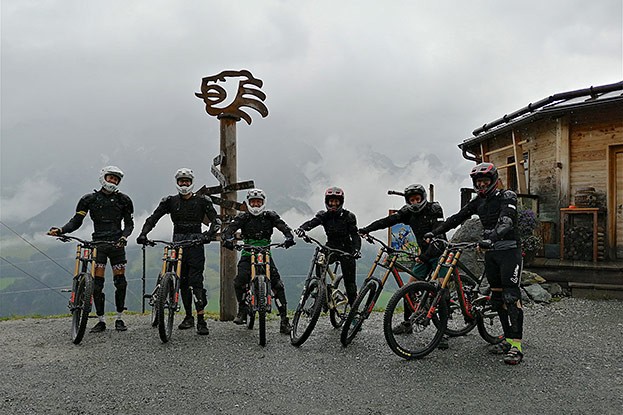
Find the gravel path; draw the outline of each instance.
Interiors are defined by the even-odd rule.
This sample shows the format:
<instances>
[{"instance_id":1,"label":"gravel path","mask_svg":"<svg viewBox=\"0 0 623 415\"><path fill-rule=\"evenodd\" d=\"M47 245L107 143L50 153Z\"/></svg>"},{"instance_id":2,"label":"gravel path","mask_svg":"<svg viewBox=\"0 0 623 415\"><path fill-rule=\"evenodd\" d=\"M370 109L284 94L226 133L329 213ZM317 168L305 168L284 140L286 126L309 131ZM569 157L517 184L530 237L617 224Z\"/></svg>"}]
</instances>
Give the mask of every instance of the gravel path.
<instances>
[{"instance_id":1,"label":"gravel path","mask_svg":"<svg viewBox=\"0 0 623 415\"><path fill-rule=\"evenodd\" d=\"M308 341L300 348L291 347L288 337L278 334L278 320L274 317L269 323L267 348L257 346L257 332L225 322L209 321L210 336L197 336L193 330L175 331L169 344L161 344L155 330L148 327L149 316L127 315L128 332L119 333L109 329L103 334L87 334L79 346L70 343L68 318L15 320L0 322L0 373L4 374L0 387L0 414L191 414L426 414L439 413L526 414L618 414L623 413L623 301L597 301L568 298L549 305L526 306L525 359L517 368L504 365L500 357L486 353L486 346L475 330L467 336L450 340L450 350L437 350L422 360L406 361L394 355L384 342L380 312L375 314L348 348L341 348L338 332L331 328L327 318L323 318Z\"/></svg>"}]
</instances>

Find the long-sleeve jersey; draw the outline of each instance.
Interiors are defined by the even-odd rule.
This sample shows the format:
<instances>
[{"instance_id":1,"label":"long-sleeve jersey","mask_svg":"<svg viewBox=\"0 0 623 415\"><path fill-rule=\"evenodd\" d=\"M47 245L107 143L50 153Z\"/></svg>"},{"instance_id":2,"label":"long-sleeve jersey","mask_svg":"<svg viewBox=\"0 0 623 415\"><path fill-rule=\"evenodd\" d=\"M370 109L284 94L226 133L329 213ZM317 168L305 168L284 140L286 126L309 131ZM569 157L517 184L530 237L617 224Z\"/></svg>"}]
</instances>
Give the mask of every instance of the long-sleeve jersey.
<instances>
[{"instance_id":1,"label":"long-sleeve jersey","mask_svg":"<svg viewBox=\"0 0 623 415\"><path fill-rule=\"evenodd\" d=\"M384 218L379 219L373 222L364 228L366 232L371 232L377 230L388 228L399 223L405 224L410 226L413 232L422 254L430 258L432 258L439 255L438 249L425 242L423 237L426 233L430 232L436 227L443 223L443 210L441 206L438 202L428 202L421 210L416 212L411 209L409 205L406 205L396 212ZM439 235L444 234L441 231Z\"/></svg>"},{"instance_id":2,"label":"long-sleeve jersey","mask_svg":"<svg viewBox=\"0 0 623 415\"><path fill-rule=\"evenodd\" d=\"M189 198L184 198L180 194L164 197L154 211L152 215L147 218L143 227L141 233L145 235L155 227L160 218L166 214L169 214L174 226L173 232L174 238L201 233L201 226L206 216L210 222L210 231L213 232L219 229L220 222L211 200L208 196L194 194Z\"/></svg>"},{"instance_id":3,"label":"long-sleeve jersey","mask_svg":"<svg viewBox=\"0 0 623 415\"><path fill-rule=\"evenodd\" d=\"M447 218L445 222L433 230L432 232L436 234L445 232L458 226L475 214L478 216L483 226L484 232L483 239L490 239L494 244L494 249L499 250L514 248L520 246L519 232L517 230L517 196L513 191L507 190L497 190L486 198L480 197L474 198L457 213Z\"/></svg>"},{"instance_id":4,"label":"long-sleeve jersey","mask_svg":"<svg viewBox=\"0 0 623 415\"><path fill-rule=\"evenodd\" d=\"M347 252L353 253L361 249L361 239L358 233L356 217L353 213L345 209L342 209L337 212L325 211L320 211L311 219L300 226L301 229L308 231L320 225L324 228L327 238L327 246Z\"/></svg>"},{"instance_id":5,"label":"long-sleeve jersey","mask_svg":"<svg viewBox=\"0 0 623 415\"><path fill-rule=\"evenodd\" d=\"M132 200L122 192L107 193L101 190L97 190L92 193L84 195L78 202L75 215L61 229L62 233L70 233L78 229L82 224L88 212L93 222L94 230L92 235L92 239L98 241L115 241L122 237L129 237L134 229L133 214L134 210Z\"/></svg>"},{"instance_id":6,"label":"long-sleeve jersey","mask_svg":"<svg viewBox=\"0 0 623 415\"><path fill-rule=\"evenodd\" d=\"M241 237L249 244L259 243L264 246L269 244L273 233L273 229L276 228L283 233L284 237L288 239L293 239L292 230L275 211L265 211L256 216L248 212L244 212L237 215L227 227L223 230L223 239L227 240L233 238L234 234L237 230L241 230Z\"/></svg>"}]
</instances>

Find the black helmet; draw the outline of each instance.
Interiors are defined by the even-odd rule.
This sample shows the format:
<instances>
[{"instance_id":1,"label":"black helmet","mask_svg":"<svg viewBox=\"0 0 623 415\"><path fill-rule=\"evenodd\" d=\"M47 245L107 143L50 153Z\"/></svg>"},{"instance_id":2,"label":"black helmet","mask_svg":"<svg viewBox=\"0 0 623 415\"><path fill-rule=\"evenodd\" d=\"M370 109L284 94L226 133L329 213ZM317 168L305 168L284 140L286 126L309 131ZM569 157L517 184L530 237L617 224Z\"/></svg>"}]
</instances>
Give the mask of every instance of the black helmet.
<instances>
[{"instance_id":1,"label":"black helmet","mask_svg":"<svg viewBox=\"0 0 623 415\"><path fill-rule=\"evenodd\" d=\"M342 209L344 202L344 192L341 188L337 187L331 187L325 190L325 205L328 211L339 211ZM340 203L338 207L336 208L329 206L328 201L331 199L337 199Z\"/></svg>"},{"instance_id":2,"label":"black helmet","mask_svg":"<svg viewBox=\"0 0 623 415\"><path fill-rule=\"evenodd\" d=\"M409 208L412 212L416 213L422 210L426 206L427 202L427 194L426 190L423 185L419 184L411 184L405 188L404 193L405 201ZM414 195L421 195L421 201L412 205L409 201L410 197Z\"/></svg>"},{"instance_id":3,"label":"black helmet","mask_svg":"<svg viewBox=\"0 0 623 415\"><path fill-rule=\"evenodd\" d=\"M471 171L470 176L472 179L473 187L480 197L485 197L492 193L496 189L499 176L497 169L492 163L484 162L475 166ZM479 189L476 184L477 179L481 178L489 178L491 181L489 185L486 189Z\"/></svg>"}]
</instances>

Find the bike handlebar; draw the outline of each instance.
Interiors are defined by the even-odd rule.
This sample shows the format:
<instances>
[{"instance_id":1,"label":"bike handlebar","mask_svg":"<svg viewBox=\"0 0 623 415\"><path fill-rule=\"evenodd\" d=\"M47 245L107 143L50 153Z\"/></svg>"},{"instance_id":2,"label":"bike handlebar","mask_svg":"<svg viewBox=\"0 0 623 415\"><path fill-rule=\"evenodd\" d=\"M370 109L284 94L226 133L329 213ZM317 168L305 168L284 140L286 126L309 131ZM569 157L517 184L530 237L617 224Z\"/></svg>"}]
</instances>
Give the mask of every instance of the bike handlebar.
<instances>
[{"instance_id":1,"label":"bike handlebar","mask_svg":"<svg viewBox=\"0 0 623 415\"><path fill-rule=\"evenodd\" d=\"M259 252L266 252L270 250L270 248L275 247L285 248L285 244L283 243L273 243L266 245L262 246L258 246L249 244L238 244L234 245L234 249L238 250L239 251L245 250Z\"/></svg>"},{"instance_id":2,"label":"bike handlebar","mask_svg":"<svg viewBox=\"0 0 623 415\"><path fill-rule=\"evenodd\" d=\"M86 247L93 247L99 245L115 245L118 241L88 241L74 236L68 235L48 235L54 237L63 242L69 242L73 240L78 242Z\"/></svg>"},{"instance_id":3,"label":"bike handlebar","mask_svg":"<svg viewBox=\"0 0 623 415\"><path fill-rule=\"evenodd\" d=\"M337 254L349 257L356 257L353 254L336 248L329 247L312 237L306 234L300 237L307 243L314 243L317 245L323 250L327 251L331 253L337 253Z\"/></svg>"},{"instance_id":4,"label":"bike handlebar","mask_svg":"<svg viewBox=\"0 0 623 415\"><path fill-rule=\"evenodd\" d=\"M173 248L180 248L198 245L202 245L206 243L206 241L199 239L188 239L190 240L175 241L153 240L148 240L144 245L154 246L157 244L161 244L169 246Z\"/></svg>"},{"instance_id":5,"label":"bike handlebar","mask_svg":"<svg viewBox=\"0 0 623 415\"><path fill-rule=\"evenodd\" d=\"M367 234L363 236L363 237L366 241L372 244L376 243L377 242L382 246L385 251L392 253L403 254L414 257L417 256L412 252L396 249L389 246L380 239L373 236L369 234Z\"/></svg>"},{"instance_id":6,"label":"bike handlebar","mask_svg":"<svg viewBox=\"0 0 623 415\"><path fill-rule=\"evenodd\" d=\"M388 190L387 193L388 195L392 195L405 196L404 192L395 191L393 190Z\"/></svg>"}]
</instances>

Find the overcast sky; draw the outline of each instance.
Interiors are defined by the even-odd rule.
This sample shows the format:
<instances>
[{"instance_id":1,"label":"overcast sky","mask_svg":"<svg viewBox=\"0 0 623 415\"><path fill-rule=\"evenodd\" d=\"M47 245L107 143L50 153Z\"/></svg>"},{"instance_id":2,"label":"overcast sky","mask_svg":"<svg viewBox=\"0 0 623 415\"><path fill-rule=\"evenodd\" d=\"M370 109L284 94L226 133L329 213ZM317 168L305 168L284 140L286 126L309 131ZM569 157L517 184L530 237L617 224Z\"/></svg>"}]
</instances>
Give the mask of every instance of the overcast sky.
<instances>
[{"instance_id":1,"label":"overcast sky","mask_svg":"<svg viewBox=\"0 0 623 415\"><path fill-rule=\"evenodd\" d=\"M286 1L40 0L1 0L1 218L10 223L23 222L65 196L73 200L97 186L98 171L105 164L116 164L127 172L121 187L137 201L138 226L162 196L174 192L172 175L179 166L193 167L201 184L216 185L208 167L218 151L218 121L205 113L203 102L195 97L203 78L227 70L247 69L263 81L269 115L266 119L250 109L254 124L238 123L239 176L277 193L269 177L294 177L302 182L296 198L307 201L314 210L322 209L322 190L331 183L345 187L348 206L359 215L361 226L385 214L392 203L399 206L401 201L384 195L388 188L400 189L412 182L436 183L438 196L448 215L458 208L458 188L465 184L471 163L463 160L457 145L477 127L554 93L617 82L623 79L623 8L621 0L455 1ZM370 154L389 156L401 173L374 167ZM410 163L417 155L436 154L442 171L426 163ZM300 214L283 212L293 222L303 219Z\"/></svg>"}]
</instances>

